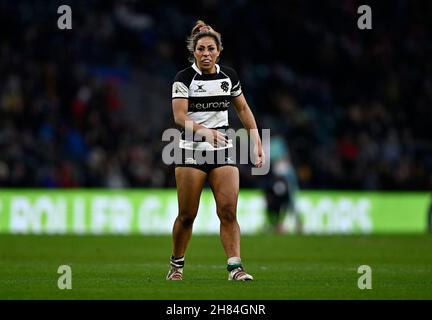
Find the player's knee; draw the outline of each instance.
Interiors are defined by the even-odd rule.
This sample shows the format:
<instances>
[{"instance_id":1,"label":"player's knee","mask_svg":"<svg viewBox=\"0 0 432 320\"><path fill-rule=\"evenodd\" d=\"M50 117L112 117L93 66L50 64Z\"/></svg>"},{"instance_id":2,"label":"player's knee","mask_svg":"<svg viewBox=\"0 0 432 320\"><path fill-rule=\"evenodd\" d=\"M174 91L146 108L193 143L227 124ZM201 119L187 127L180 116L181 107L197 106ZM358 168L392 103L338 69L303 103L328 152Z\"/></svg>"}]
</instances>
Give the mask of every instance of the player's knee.
<instances>
[{"instance_id":1,"label":"player's knee","mask_svg":"<svg viewBox=\"0 0 432 320\"><path fill-rule=\"evenodd\" d=\"M188 228L192 227L192 226L194 222L195 218L194 216L189 214L186 214L182 213L184 214L179 214L179 215L177 218L177 219L181 224L183 228Z\"/></svg>"},{"instance_id":2,"label":"player's knee","mask_svg":"<svg viewBox=\"0 0 432 320\"><path fill-rule=\"evenodd\" d=\"M220 219L222 223L232 223L236 221L236 206L228 203L218 207L218 214Z\"/></svg>"}]
</instances>

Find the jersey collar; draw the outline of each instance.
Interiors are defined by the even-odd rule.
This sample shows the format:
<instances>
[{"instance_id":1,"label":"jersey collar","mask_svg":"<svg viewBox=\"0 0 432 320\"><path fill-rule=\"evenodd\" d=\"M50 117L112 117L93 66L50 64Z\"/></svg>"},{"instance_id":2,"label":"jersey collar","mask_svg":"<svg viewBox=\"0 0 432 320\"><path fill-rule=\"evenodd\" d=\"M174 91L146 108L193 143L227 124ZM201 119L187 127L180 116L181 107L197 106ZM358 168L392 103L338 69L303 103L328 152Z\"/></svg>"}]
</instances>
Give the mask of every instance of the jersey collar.
<instances>
[{"instance_id":1,"label":"jersey collar","mask_svg":"<svg viewBox=\"0 0 432 320\"><path fill-rule=\"evenodd\" d=\"M192 67L199 75L202 75L202 71L197 67L196 63L194 63L193 62ZM220 71L220 66L217 64L215 64L216 69L216 73L219 73Z\"/></svg>"}]
</instances>

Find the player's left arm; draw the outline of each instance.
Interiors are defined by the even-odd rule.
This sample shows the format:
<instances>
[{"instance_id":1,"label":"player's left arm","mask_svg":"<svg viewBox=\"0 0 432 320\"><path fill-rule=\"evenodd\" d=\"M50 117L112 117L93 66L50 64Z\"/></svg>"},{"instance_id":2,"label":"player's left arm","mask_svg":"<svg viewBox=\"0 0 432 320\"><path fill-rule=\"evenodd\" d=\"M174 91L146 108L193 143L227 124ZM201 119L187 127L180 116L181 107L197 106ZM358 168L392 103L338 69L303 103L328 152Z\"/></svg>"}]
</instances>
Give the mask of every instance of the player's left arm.
<instances>
[{"instance_id":1,"label":"player's left arm","mask_svg":"<svg viewBox=\"0 0 432 320\"><path fill-rule=\"evenodd\" d=\"M265 156L262 145L261 139L259 135L256 122L253 114L243 94L240 95L231 99L233 103L237 114L244 127L248 132L251 138L254 143L254 152L256 157L256 161L255 166L259 168L264 164L265 160Z\"/></svg>"}]
</instances>

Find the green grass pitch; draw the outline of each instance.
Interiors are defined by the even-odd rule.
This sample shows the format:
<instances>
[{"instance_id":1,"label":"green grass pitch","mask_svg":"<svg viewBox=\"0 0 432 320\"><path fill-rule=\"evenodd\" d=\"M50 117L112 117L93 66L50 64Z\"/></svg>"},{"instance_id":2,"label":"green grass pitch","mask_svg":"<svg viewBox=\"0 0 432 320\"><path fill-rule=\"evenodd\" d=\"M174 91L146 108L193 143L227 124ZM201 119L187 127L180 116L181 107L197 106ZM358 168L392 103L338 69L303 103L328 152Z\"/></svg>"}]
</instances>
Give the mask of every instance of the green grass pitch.
<instances>
[{"instance_id":1,"label":"green grass pitch","mask_svg":"<svg viewBox=\"0 0 432 320\"><path fill-rule=\"evenodd\" d=\"M214 300L223 299L236 300L249 299L272 300L309 299L432 299L432 235L315 236L258 235L242 237L242 257L246 270L255 276L255 282L233 282L227 280L226 259L218 236L193 235L186 257L184 281L165 281L171 249L171 236L44 236L4 235L0 237L0 299L135 299ZM72 269L72 290L59 290L56 282L60 276L57 272L59 265L69 265ZM360 290L357 285L358 278L362 275L357 272L359 265L369 265L372 269L372 289Z\"/></svg>"}]
</instances>

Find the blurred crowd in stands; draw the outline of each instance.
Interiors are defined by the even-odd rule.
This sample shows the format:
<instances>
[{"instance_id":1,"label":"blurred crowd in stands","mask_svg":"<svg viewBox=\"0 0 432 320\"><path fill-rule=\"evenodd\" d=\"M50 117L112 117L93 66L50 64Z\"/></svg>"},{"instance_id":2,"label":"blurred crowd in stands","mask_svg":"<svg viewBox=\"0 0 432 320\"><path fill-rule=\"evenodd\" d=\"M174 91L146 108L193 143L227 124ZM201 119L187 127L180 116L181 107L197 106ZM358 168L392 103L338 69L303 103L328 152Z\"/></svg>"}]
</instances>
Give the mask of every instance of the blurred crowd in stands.
<instances>
[{"instance_id":1,"label":"blurred crowd in stands","mask_svg":"<svg viewBox=\"0 0 432 320\"><path fill-rule=\"evenodd\" d=\"M307 1L303 0L252 2L243 0L163 1L108 1L80 0L72 1L0 1L0 187L35 187L58 188L87 187L131 188L138 187L171 187L175 186L174 167L163 164L160 152L166 143L161 141L163 130L175 126L171 109L171 83L176 73L189 65L185 39L195 21L202 18L221 33L224 46L221 63L235 68L239 73L244 93L256 117L260 128L270 128L272 133L284 137L301 189L432 190L432 2L403 0L372 2L373 30L359 30L357 25L359 1L350 0ZM57 7L68 3L72 9L72 30L59 30ZM242 187L258 187L263 179L250 176L250 170L242 169ZM235 112L231 110L232 127L241 128Z\"/></svg>"}]
</instances>

